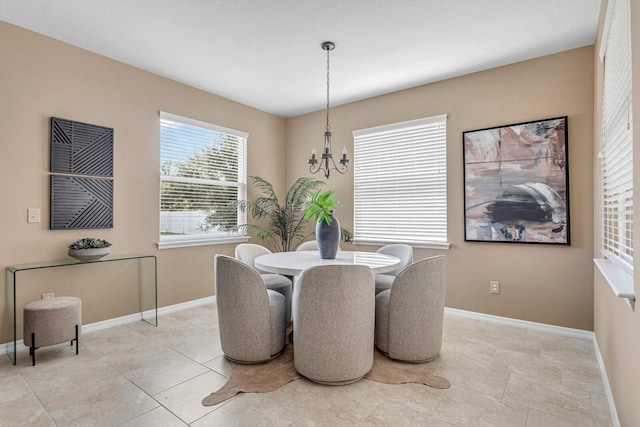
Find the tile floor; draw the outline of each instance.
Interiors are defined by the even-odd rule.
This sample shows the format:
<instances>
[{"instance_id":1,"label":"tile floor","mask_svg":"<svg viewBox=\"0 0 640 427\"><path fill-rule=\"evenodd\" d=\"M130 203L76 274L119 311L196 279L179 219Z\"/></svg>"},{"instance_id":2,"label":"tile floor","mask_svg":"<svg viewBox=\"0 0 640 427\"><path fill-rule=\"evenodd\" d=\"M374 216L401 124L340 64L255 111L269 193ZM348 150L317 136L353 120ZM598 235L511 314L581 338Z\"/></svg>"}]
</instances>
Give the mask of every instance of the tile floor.
<instances>
[{"instance_id":1,"label":"tile floor","mask_svg":"<svg viewBox=\"0 0 640 427\"><path fill-rule=\"evenodd\" d=\"M17 367L12 365L7 357L0 357L0 425L5 426L264 426L334 426L338 425L413 426L503 426L507 427L612 426L602 380L591 341L542 333L531 330L464 318L451 314L445 315L445 335L441 357L425 366L452 381L449 390L437 390L421 385L390 385L363 380L351 385L337 387L321 386L305 380L295 381L277 391L264 394L243 394L213 407L201 407L201 399L224 384L229 373L229 364L221 354L215 304L209 304L159 317L158 329L141 321L81 336L80 354L76 357L69 344L39 349L37 365L32 368L26 351L19 354Z\"/></svg>"}]
</instances>

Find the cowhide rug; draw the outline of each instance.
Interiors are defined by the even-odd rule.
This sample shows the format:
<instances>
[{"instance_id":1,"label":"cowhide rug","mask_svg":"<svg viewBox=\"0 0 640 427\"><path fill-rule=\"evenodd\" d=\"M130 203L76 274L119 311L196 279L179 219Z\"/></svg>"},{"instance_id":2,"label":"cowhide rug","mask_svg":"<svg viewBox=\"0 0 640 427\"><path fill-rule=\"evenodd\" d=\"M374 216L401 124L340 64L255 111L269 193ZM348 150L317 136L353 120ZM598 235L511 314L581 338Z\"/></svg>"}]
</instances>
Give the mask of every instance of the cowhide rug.
<instances>
[{"instance_id":1,"label":"cowhide rug","mask_svg":"<svg viewBox=\"0 0 640 427\"><path fill-rule=\"evenodd\" d=\"M230 362L232 365L231 376L225 385L202 400L203 406L211 406L224 401L240 393L258 393L274 391L292 381L303 378L294 368L293 345L288 344L283 354L276 358L265 363L248 365ZM434 375L430 372L420 369L420 364L414 364L399 362L388 358L376 350L374 356L373 368L363 377L371 380L388 384L419 383L435 388L444 389L451 387L449 381L445 378Z\"/></svg>"}]
</instances>

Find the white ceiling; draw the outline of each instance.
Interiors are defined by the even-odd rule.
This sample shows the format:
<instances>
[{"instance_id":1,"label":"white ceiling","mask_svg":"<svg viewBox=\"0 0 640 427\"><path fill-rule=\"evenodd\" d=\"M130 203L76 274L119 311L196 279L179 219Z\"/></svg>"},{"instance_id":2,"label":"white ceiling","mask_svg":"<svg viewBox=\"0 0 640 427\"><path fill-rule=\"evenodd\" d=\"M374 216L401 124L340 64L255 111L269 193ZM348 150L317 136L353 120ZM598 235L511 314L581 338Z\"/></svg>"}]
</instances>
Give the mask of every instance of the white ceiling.
<instances>
[{"instance_id":1,"label":"white ceiling","mask_svg":"<svg viewBox=\"0 0 640 427\"><path fill-rule=\"evenodd\" d=\"M283 117L289 117L325 108L326 102L326 54L319 45L326 40L334 41L337 47L331 54L331 106L591 44L595 41L600 0L164 0L0 0L0 19L157 74Z\"/></svg>"}]
</instances>

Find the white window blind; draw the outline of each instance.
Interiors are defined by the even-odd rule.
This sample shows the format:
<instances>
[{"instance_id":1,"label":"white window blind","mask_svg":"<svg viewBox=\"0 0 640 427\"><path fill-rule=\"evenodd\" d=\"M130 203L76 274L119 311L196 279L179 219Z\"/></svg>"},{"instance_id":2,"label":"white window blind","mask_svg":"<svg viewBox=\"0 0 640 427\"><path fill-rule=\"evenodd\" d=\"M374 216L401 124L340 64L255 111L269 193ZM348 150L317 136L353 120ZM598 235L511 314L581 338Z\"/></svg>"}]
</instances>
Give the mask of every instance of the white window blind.
<instances>
[{"instance_id":1,"label":"white window blind","mask_svg":"<svg viewBox=\"0 0 640 427\"><path fill-rule=\"evenodd\" d=\"M417 246L448 248L447 237L446 149L446 115L438 116L354 131L354 243L372 244L405 243Z\"/></svg>"},{"instance_id":2,"label":"white window blind","mask_svg":"<svg viewBox=\"0 0 640 427\"><path fill-rule=\"evenodd\" d=\"M228 240L241 233L228 233L229 229L246 222L244 214L229 204L232 202L245 199L246 189L246 142L248 134L168 113L160 112L160 173L161 177L160 242L180 242L175 246L181 246L190 242L195 244L210 243L217 240Z\"/></svg>"},{"instance_id":3,"label":"white window blind","mask_svg":"<svg viewBox=\"0 0 640 427\"><path fill-rule=\"evenodd\" d=\"M602 159L603 255L631 275L633 270L633 164L631 68L631 52L629 0L616 0L612 6L604 60L603 127L601 155Z\"/></svg>"}]
</instances>

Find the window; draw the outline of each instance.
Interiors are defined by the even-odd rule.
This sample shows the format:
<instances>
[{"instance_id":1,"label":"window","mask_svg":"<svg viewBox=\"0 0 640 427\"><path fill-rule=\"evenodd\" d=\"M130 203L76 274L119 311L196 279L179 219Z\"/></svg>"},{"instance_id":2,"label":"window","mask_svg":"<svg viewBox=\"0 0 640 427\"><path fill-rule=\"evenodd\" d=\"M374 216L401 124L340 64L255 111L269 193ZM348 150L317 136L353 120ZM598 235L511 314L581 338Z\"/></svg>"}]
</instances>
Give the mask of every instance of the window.
<instances>
[{"instance_id":1,"label":"window","mask_svg":"<svg viewBox=\"0 0 640 427\"><path fill-rule=\"evenodd\" d=\"M447 233L446 152L446 115L438 116L354 131L354 243L372 244L405 243L419 247L448 248Z\"/></svg>"},{"instance_id":2,"label":"window","mask_svg":"<svg viewBox=\"0 0 640 427\"><path fill-rule=\"evenodd\" d=\"M629 0L611 0L612 8L607 11L608 28L607 39L602 43L605 49L604 56L603 113L601 156L602 162L603 255L628 274L633 274L633 174L632 131L631 53Z\"/></svg>"},{"instance_id":3,"label":"window","mask_svg":"<svg viewBox=\"0 0 640 427\"><path fill-rule=\"evenodd\" d=\"M238 225L246 222L246 215L229 204L246 198L246 142L248 134L234 130L167 113L160 112L160 173L161 177L160 196L160 248L231 242L246 240L241 233L226 231Z\"/></svg>"}]
</instances>

